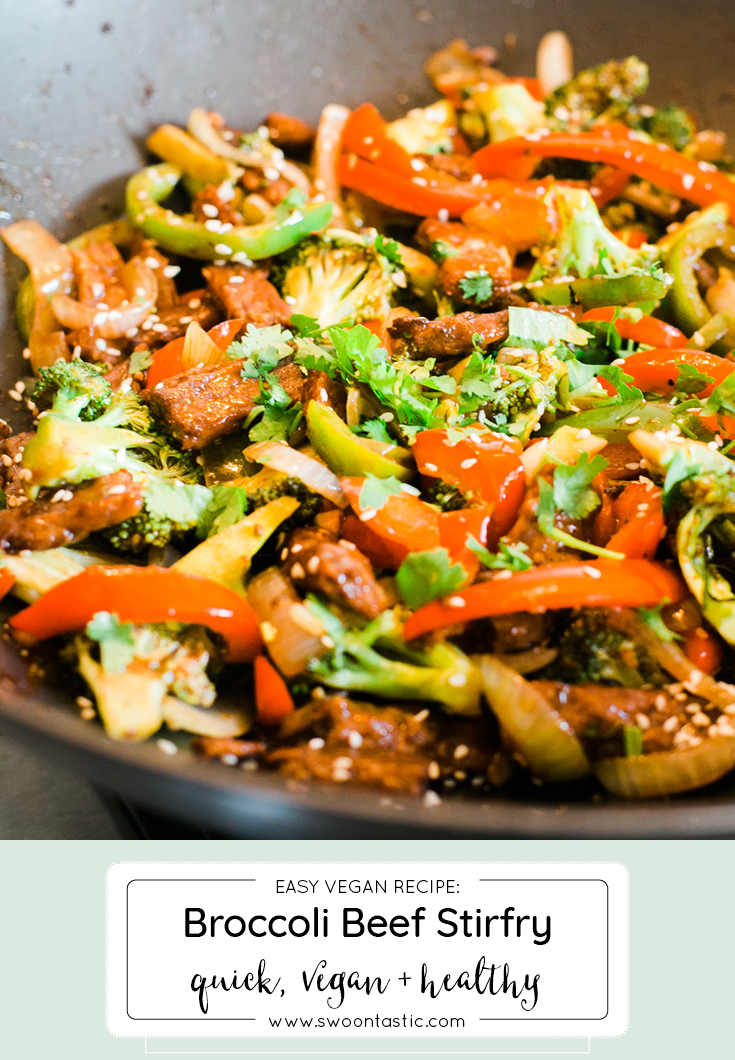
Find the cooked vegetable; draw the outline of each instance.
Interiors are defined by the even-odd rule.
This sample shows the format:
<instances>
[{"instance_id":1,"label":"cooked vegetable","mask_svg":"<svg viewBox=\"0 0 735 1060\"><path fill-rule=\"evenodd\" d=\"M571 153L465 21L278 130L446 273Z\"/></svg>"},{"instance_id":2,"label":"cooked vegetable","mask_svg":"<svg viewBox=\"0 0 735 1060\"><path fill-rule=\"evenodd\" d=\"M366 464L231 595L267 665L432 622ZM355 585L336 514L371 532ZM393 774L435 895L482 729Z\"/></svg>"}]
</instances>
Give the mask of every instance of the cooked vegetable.
<instances>
[{"instance_id":1,"label":"cooked vegetable","mask_svg":"<svg viewBox=\"0 0 735 1060\"><path fill-rule=\"evenodd\" d=\"M410 481L415 473L411 465L411 453L389 441L384 443L359 437L350 430L345 423L328 405L312 401L307 408L306 416L308 437L317 453L337 476L363 476L370 474L380 477L394 476L403 481Z\"/></svg>"},{"instance_id":2,"label":"cooked vegetable","mask_svg":"<svg viewBox=\"0 0 735 1060\"><path fill-rule=\"evenodd\" d=\"M284 718L295 710L294 703L287 686L280 674L264 655L258 655L254 661L255 696L258 718L263 725L270 726L280 725Z\"/></svg>"},{"instance_id":3,"label":"cooked vegetable","mask_svg":"<svg viewBox=\"0 0 735 1060\"><path fill-rule=\"evenodd\" d=\"M636 57L632 56L620 62L612 61L582 71L557 87L546 100L547 113L552 121L552 126L561 129L587 129L592 126L608 124L625 115L632 100L645 92L648 87L648 66Z\"/></svg>"}]
</instances>

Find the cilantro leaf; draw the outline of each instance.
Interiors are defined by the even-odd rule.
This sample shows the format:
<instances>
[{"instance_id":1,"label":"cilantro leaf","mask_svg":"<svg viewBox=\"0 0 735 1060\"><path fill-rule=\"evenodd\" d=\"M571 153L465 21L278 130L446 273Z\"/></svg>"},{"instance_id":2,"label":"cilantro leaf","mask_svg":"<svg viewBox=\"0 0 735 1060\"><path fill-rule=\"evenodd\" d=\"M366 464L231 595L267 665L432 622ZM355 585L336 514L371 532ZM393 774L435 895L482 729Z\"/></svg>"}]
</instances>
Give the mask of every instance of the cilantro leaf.
<instances>
[{"instance_id":1,"label":"cilantro leaf","mask_svg":"<svg viewBox=\"0 0 735 1060\"><path fill-rule=\"evenodd\" d=\"M285 441L292 435L302 418L303 414L301 403L298 402L287 409L276 404L267 404L263 409L263 413L256 424L249 428L249 437L252 442L273 441Z\"/></svg>"},{"instance_id":2,"label":"cilantro leaf","mask_svg":"<svg viewBox=\"0 0 735 1060\"><path fill-rule=\"evenodd\" d=\"M319 323L318 319L304 314L295 314L290 317L289 322L292 326L294 330L300 337L309 338L313 338L321 335L324 329Z\"/></svg>"},{"instance_id":3,"label":"cilantro leaf","mask_svg":"<svg viewBox=\"0 0 735 1060\"><path fill-rule=\"evenodd\" d=\"M145 371L151 366L153 358L153 353L148 349L142 349L131 354L129 366L129 374L132 375Z\"/></svg>"},{"instance_id":4,"label":"cilantro leaf","mask_svg":"<svg viewBox=\"0 0 735 1060\"><path fill-rule=\"evenodd\" d=\"M373 245L375 250L386 258L390 263L398 268L403 268L404 266L400 253L399 245L397 241L390 238L386 239L383 235L378 234L375 239Z\"/></svg>"},{"instance_id":5,"label":"cilantro leaf","mask_svg":"<svg viewBox=\"0 0 735 1060\"><path fill-rule=\"evenodd\" d=\"M622 558L622 555L575 538L568 533L555 526L554 518L555 512L554 489L550 483L544 479L539 479L539 498L536 519L542 533L573 549L589 552L595 555L612 558Z\"/></svg>"},{"instance_id":6,"label":"cilantro leaf","mask_svg":"<svg viewBox=\"0 0 735 1060\"><path fill-rule=\"evenodd\" d=\"M212 491L212 497L209 503L202 513L197 528L197 533L200 538L205 538L213 536L230 526L238 522L245 516L248 505L247 491L239 487L226 485L216 485Z\"/></svg>"},{"instance_id":7,"label":"cilantro leaf","mask_svg":"<svg viewBox=\"0 0 735 1060\"><path fill-rule=\"evenodd\" d=\"M725 378L719 385L715 387L705 402L702 411L702 416L719 415L724 414L730 416L735 415L735 372Z\"/></svg>"},{"instance_id":8,"label":"cilantro leaf","mask_svg":"<svg viewBox=\"0 0 735 1060\"><path fill-rule=\"evenodd\" d=\"M657 606L650 609L639 607L638 612L643 620L660 638L666 642L671 642L682 638L677 634L668 628L665 623L662 616L662 603Z\"/></svg>"},{"instance_id":9,"label":"cilantro leaf","mask_svg":"<svg viewBox=\"0 0 735 1060\"><path fill-rule=\"evenodd\" d=\"M180 527L188 526L193 527L197 525L203 512L210 502L213 493L206 487L196 484L186 484L179 481L167 481L161 476L148 476L144 494L146 510L154 517L160 519L169 519Z\"/></svg>"},{"instance_id":10,"label":"cilantro leaf","mask_svg":"<svg viewBox=\"0 0 735 1060\"><path fill-rule=\"evenodd\" d=\"M683 361L676 366L679 368L679 374L675 385L674 394L690 396L698 393L714 382L714 378L700 373L697 368Z\"/></svg>"},{"instance_id":11,"label":"cilantro leaf","mask_svg":"<svg viewBox=\"0 0 735 1060\"><path fill-rule=\"evenodd\" d=\"M120 623L117 615L102 611L93 615L86 628L87 635L93 640L100 644L100 653L103 669L108 673L122 673L135 656L135 644L132 625L127 623Z\"/></svg>"},{"instance_id":12,"label":"cilantro leaf","mask_svg":"<svg viewBox=\"0 0 735 1060\"><path fill-rule=\"evenodd\" d=\"M608 399L604 404L621 404L632 401L640 401L644 398L642 391L636 387L630 385L633 381L633 377L625 373L624 369L616 365L598 365L597 375L611 383L617 389L617 395Z\"/></svg>"},{"instance_id":13,"label":"cilantro leaf","mask_svg":"<svg viewBox=\"0 0 735 1060\"><path fill-rule=\"evenodd\" d=\"M410 553L402 563L396 574L397 585L403 599L408 606L415 609L439 597L449 594L465 580L467 574L461 564L451 562L447 548L438 548L430 551Z\"/></svg>"},{"instance_id":14,"label":"cilantro leaf","mask_svg":"<svg viewBox=\"0 0 735 1060\"><path fill-rule=\"evenodd\" d=\"M361 509L372 509L376 511L380 510L390 496L398 496L404 493L415 495L419 495L420 491L414 487L403 483L394 476L382 478L368 473L361 488L359 501Z\"/></svg>"},{"instance_id":15,"label":"cilantro leaf","mask_svg":"<svg viewBox=\"0 0 735 1060\"><path fill-rule=\"evenodd\" d=\"M395 443L388 433L385 421L381 419L372 419L364 422L356 427L352 428L353 432L359 435L370 438L376 441L383 442L393 445Z\"/></svg>"},{"instance_id":16,"label":"cilantro leaf","mask_svg":"<svg viewBox=\"0 0 735 1060\"><path fill-rule=\"evenodd\" d=\"M539 349L561 342L570 342L580 346L587 345L589 338L589 334L577 326L570 317L552 312L511 306L509 310L509 337L503 345Z\"/></svg>"},{"instance_id":17,"label":"cilantro leaf","mask_svg":"<svg viewBox=\"0 0 735 1060\"><path fill-rule=\"evenodd\" d=\"M575 465L558 465L554 472L553 499L555 507L575 519L582 519L591 513L601 503L596 493L589 487L594 478L608 466L608 461L598 454L590 459L588 453L583 452Z\"/></svg>"},{"instance_id":18,"label":"cilantro leaf","mask_svg":"<svg viewBox=\"0 0 735 1060\"><path fill-rule=\"evenodd\" d=\"M292 353L292 349L287 343L293 339L292 333L278 325L259 328L249 322L244 334L230 345L225 352L230 359L248 359L257 354L263 354L271 348L277 351L279 359Z\"/></svg>"},{"instance_id":19,"label":"cilantro leaf","mask_svg":"<svg viewBox=\"0 0 735 1060\"><path fill-rule=\"evenodd\" d=\"M442 240L436 240L431 243L430 252L431 257L441 265L448 257L454 257L458 256L458 250L450 244Z\"/></svg>"},{"instance_id":20,"label":"cilantro leaf","mask_svg":"<svg viewBox=\"0 0 735 1060\"><path fill-rule=\"evenodd\" d=\"M481 563L488 569L503 569L518 572L530 569L533 564L527 554L528 546L522 542L512 545L502 540L499 542L500 550L496 553L491 553L470 533L466 542L468 548L479 558Z\"/></svg>"},{"instance_id":21,"label":"cilantro leaf","mask_svg":"<svg viewBox=\"0 0 735 1060\"><path fill-rule=\"evenodd\" d=\"M467 272L459 281L459 287L465 299L480 304L488 303L492 297L494 286L493 279L485 268Z\"/></svg>"}]
</instances>

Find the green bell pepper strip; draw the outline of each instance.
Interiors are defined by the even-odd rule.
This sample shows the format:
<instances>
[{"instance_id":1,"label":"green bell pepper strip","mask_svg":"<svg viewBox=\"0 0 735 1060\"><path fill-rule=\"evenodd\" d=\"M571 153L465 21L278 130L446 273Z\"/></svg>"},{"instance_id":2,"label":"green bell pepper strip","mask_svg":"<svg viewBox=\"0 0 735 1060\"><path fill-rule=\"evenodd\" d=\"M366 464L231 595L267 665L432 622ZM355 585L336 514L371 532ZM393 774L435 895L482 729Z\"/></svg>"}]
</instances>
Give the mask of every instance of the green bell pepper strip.
<instances>
[{"instance_id":1,"label":"green bell pepper strip","mask_svg":"<svg viewBox=\"0 0 735 1060\"><path fill-rule=\"evenodd\" d=\"M101 224L79 235L65 244L68 249L83 249L94 243L109 241L118 246L123 246L133 241L135 230L125 218ZM30 273L21 283L16 300L16 317L19 330L24 340L28 341L35 311L35 295Z\"/></svg>"},{"instance_id":2,"label":"green bell pepper strip","mask_svg":"<svg viewBox=\"0 0 735 1060\"><path fill-rule=\"evenodd\" d=\"M649 300L656 301L664 297L670 282L670 277L661 278L648 273L616 275L600 275L574 280L567 283L557 283L549 282L539 286L534 285L529 289L538 302L553 305L563 305L578 301L586 311L612 305L621 305L626 306Z\"/></svg>"},{"instance_id":3,"label":"green bell pepper strip","mask_svg":"<svg viewBox=\"0 0 735 1060\"><path fill-rule=\"evenodd\" d=\"M298 206L286 217L276 215L265 223L249 226L236 226L225 232L211 232L204 224L176 214L160 205L171 193L182 176L182 170L171 164L163 163L144 168L129 180L126 190L126 206L129 219L134 225L166 251L202 260L237 260L236 255L243 255L244 259L257 260L275 255L295 245L306 235L323 230L332 218L333 204L329 202Z\"/></svg>"},{"instance_id":4,"label":"green bell pepper strip","mask_svg":"<svg viewBox=\"0 0 735 1060\"><path fill-rule=\"evenodd\" d=\"M689 336L700 329L711 319L713 315L699 293L695 266L706 251L723 245L727 237L726 224L721 223L706 223L694 226L682 235L673 245L666 256L666 268L674 276L674 282L670 292L670 301L676 324Z\"/></svg>"},{"instance_id":5,"label":"green bell pepper strip","mask_svg":"<svg viewBox=\"0 0 735 1060\"><path fill-rule=\"evenodd\" d=\"M310 401L306 410L307 434L315 450L333 472L341 477L351 476L364 477L370 474L380 478L394 477L406 483L415 477L416 471L409 452L398 446L387 444L381 447L382 452L365 444L366 440L355 435L346 424L329 406L315 401ZM408 457L411 466L399 461L401 457Z\"/></svg>"}]
</instances>

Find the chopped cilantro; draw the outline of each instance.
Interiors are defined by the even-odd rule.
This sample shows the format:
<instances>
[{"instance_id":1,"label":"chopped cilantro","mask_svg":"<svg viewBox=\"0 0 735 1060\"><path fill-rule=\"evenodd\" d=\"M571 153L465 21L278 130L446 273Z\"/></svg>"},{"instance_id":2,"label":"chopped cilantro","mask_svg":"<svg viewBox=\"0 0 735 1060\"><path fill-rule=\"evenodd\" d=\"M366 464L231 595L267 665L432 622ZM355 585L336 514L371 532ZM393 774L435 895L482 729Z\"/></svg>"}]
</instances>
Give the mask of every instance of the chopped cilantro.
<instances>
[{"instance_id":1,"label":"chopped cilantro","mask_svg":"<svg viewBox=\"0 0 735 1060\"><path fill-rule=\"evenodd\" d=\"M385 239L382 234L378 234L375 239L373 245L375 250L386 258L389 263L399 268L405 267L400 254L399 245L397 241L391 238Z\"/></svg>"},{"instance_id":2,"label":"chopped cilantro","mask_svg":"<svg viewBox=\"0 0 735 1060\"><path fill-rule=\"evenodd\" d=\"M372 509L376 511L380 510L390 496L398 496L403 493L417 495L421 492L414 487L403 483L393 475L383 479L368 473L361 488L359 501L361 509Z\"/></svg>"},{"instance_id":3,"label":"chopped cilantro","mask_svg":"<svg viewBox=\"0 0 735 1060\"><path fill-rule=\"evenodd\" d=\"M273 441L283 441L288 439L296 429L303 416L302 403L298 402L287 408L266 404L263 408L263 413L257 423L249 429L249 437L252 442Z\"/></svg>"},{"instance_id":4,"label":"chopped cilantro","mask_svg":"<svg viewBox=\"0 0 735 1060\"><path fill-rule=\"evenodd\" d=\"M88 623L86 629L87 635L93 640L100 644L100 655L103 668L107 673L122 673L135 656L135 643L131 624L120 622L117 615L105 611L101 611L96 613Z\"/></svg>"},{"instance_id":5,"label":"chopped cilantro","mask_svg":"<svg viewBox=\"0 0 735 1060\"><path fill-rule=\"evenodd\" d=\"M273 354L268 352L273 350L277 354L275 364L281 358L294 352L288 343L293 337L291 332L276 325L261 328L249 323L244 334L230 345L226 351L226 355L232 359L238 359L247 360L257 355L261 357L267 356L272 360Z\"/></svg>"},{"instance_id":6,"label":"chopped cilantro","mask_svg":"<svg viewBox=\"0 0 735 1060\"><path fill-rule=\"evenodd\" d=\"M466 573L461 564L451 562L447 548L438 548L430 551L410 553L402 563L396 575L396 581L401 595L408 606L415 609L433 600L450 593L466 579Z\"/></svg>"},{"instance_id":7,"label":"chopped cilantro","mask_svg":"<svg viewBox=\"0 0 735 1060\"><path fill-rule=\"evenodd\" d=\"M675 385L674 394L690 396L698 393L714 382L714 378L701 373L693 366L683 361L676 366L679 368L679 374Z\"/></svg>"},{"instance_id":8,"label":"chopped cilantro","mask_svg":"<svg viewBox=\"0 0 735 1060\"><path fill-rule=\"evenodd\" d=\"M368 420L356 427L352 428L353 432L357 434L379 442L384 442L391 445L395 444L389 434L384 420L377 418Z\"/></svg>"},{"instance_id":9,"label":"chopped cilantro","mask_svg":"<svg viewBox=\"0 0 735 1060\"><path fill-rule=\"evenodd\" d=\"M556 540L568 547L577 550L589 552L595 555L612 558L623 558L622 554L613 552L589 543L576 539L571 535L555 526L554 517L555 513L554 490L549 481L539 478L539 499L537 511L537 523L543 534Z\"/></svg>"},{"instance_id":10,"label":"chopped cilantro","mask_svg":"<svg viewBox=\"0 0 735 1060\"><path fill-rule=\"evenodd\" d=\"M715 387L705 402L702 411L702 416L721 415L735 416L735 372L725 378L719 385Z\"/></svg>"},{"instance_id":11,"label":"chopped cilantro","mask_svg":"<svg viewBox=\"0 0 735 1060\"><path fill-rule=\"evenodd\" d=\"M226 485L216 485L212 491L212 498L202 514L197 527L198 537L205 538L213 536L230 526L240 521L245 515L248 508L247 491L239 487Z\"/></svg>"},{"instance_id":12,"label":"chopped cilantro","mask_svg":"<svg viewBox=\"0 0 735 1060\"><path fill-rule=\"evenodd\" d=\"M509 338L505 341L507 346L538 349L561 342L570 342L580 346L587 345L590 335L578 327L570 317L552 312L511 306L509 310Z\"/></svg>"},{"instance_id":13,"label":"chopped cilantro","mask_svg":"<svg viewBox=\"0 0 735 1060\"><path fill-rule=\"evenodd\" d=\"M468 272L459 280L459 286L465 300L481 304L486 304L492 299L494 284L492 277L485 269L481 269Z\"/></svg>"},{"instance_id":14,"label":"chopped cilantro","mask_svg":"<svg viewBox=\"0 0 735 1060\"><path fill-rule=\"evenodd\" d=\"M512 545L502 540L499 543L499 552L492 554L473 536L469 534L466 543L468 548L479 558L481 563L488 569L503 569L518 572L530 569L533 564L527 554L528 546L522 542Z\"/></svg>"},{"instance_id":15,"label":"chopped cilantro","mask_svg":"<svg viewBox=\"0 0 735 1060\"><path fill-rule=\"evenodd\" d=\"M600 455L594 455L591 460L588 453L582 452L575 465L558 465L554 473L553 496L554 506L574 519L583 519L599 506L600 500L596 493L589 487L594 478L608 466L608 461Z\"/></svg>"},{"instance_id":16,"label":"chopped cilantro","mask_svg":"<svg viewBox=\"0 0 735 1060\"><path fill-rule=\"evenodd\" d=\"M432 258L441 264L449 257L454 257L458 256L458 250L450 244L442 240L436 240L431 243L430 254Z\"/></svg>"},{"instance_id":17,"label":"chopped cilantro","mask_svg":"<svg viewBox=\"0 0 735 1060\"><path fill-rule=\"evenodd\" d=\"M129 374L132 375L145 371L151 366L153 358L153 353L148 349L144 349L135 351L131 354L129 366Z\"/></svg>"}]
</instances>

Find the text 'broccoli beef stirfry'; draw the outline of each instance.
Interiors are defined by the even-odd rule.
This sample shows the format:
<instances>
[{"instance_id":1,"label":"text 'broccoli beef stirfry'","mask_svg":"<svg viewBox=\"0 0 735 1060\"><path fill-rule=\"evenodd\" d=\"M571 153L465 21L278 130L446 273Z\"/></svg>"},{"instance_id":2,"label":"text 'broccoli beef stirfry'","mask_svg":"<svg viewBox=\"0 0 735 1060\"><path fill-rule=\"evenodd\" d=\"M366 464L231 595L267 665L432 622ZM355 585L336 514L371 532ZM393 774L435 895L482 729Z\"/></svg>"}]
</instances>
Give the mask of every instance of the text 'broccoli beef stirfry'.
<instances>
[{"instance_id":1,"label":"text 'broccoli beef stirfry'","mask_svg":"<svg viewBox=\"0 0 735 1060\"><path fill-rule=\"evenodd\" d=\"M639 101L648 84L648 67L635 56L573 74L569 41L553 33L539 47L538 78L507 78L494 66L494 50L453 42L426 65L441 98L390 123L368 102L353 111L329 103L316 131L295 117L271 113L254 133L236 130L219 114L193 110L186 129L164 124L149 137L150 163L128 181L125 217L62 244L32 219L8 224L2 237L30 268L17 299L29 373L9 394L32 413L32 427L1 440L0 589L17 598L5 631L28 659L28 678L71 685L86 721L98 715L112 740L141 740L170 729L193 734L195 751L228 764L278 771L286 777L425 794L428 806L452 789L533 791L529 783L579 783L564 795L663 796L703 787L733 770L735 759L735 167L720 132L698 129L693 116L675 105L656 109Z\"/></svg>"}]
</instances>

